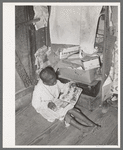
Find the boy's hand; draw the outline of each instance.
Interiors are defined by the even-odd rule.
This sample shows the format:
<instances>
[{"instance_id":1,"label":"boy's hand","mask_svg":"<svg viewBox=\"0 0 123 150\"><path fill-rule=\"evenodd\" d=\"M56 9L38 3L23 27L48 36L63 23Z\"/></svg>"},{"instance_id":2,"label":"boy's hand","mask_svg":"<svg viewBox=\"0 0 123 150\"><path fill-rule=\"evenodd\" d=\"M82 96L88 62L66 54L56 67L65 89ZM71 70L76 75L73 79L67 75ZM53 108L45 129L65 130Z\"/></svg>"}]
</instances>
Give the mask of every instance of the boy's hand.
<instances>
[{"instance_id":1,"label":"boy's hand","mask_svg":"<svg viewBox=\"0 0 123 150\"><path fill-rule=\"evenodd\" d=\"M56 107L55 103L51 102L48 103L48 108L52 109L52 110L56 108Z\"/></svg>"},{"instance_id":2,"label":"boy's hand","mask_svg":"<svg viewBox=\"0 0 123 150\"><path fill-rule=\"evenodd\" d=\"M76 87L76 83L72 83L71 82L70 87Z\"/></svg>"}]
</instances>

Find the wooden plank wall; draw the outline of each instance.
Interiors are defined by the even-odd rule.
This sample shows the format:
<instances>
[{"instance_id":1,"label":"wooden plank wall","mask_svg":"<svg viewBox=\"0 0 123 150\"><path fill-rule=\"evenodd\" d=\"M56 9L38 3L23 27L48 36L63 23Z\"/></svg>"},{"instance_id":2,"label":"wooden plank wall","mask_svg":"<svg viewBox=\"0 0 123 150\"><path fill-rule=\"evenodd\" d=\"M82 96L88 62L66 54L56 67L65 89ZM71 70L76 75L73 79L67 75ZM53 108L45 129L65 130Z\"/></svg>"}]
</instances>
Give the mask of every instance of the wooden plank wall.
<instances>
[{"instance_id":1,"label":"wooden plank wall","mask_svg":"<svg viewBox=\"0 0 123 150\"><path fill-rule=\"evenodd\" d=\"M37 21L40 19L38 18L34 19L34 15L33 6L16 6L15 9L15 20L16 40L16 48L15 52L16 60L16 72L15 76L16 84L16 111L20 110L21 109L27 105L31 100L32 90L29 95L28 90L29 89L33 87L34 87L37 82L36 68L35 63L35 59L34 55L36 51L40 48L45 45L48 45L50 42L49 31L47 27L36 30L33 24L33 22ZM17 98L17 95L19 95L19 98ZM25 95L21 94L24 93L25 93ZM30 96L30 101L29 99Z\"/></svg>"},{"instance_id":2,"label":"wooden plank wall","mask_svg":"<svg viewBox=\"0 0 123 150\"><path fill-rule=\"evenodd\" d=\"M15 20L16 24L15 29L15 40L16 48L15 46L16 50L15 49L17 56L16 58L19 58L16 60L20 60L16 62L20 62L20 63L22 67L17 67L16 72L17 70L18 75L20 76L20 80L18 82L19 85L24 84L23 78L24 79L25 77L25 80L27 75L29 79L30 81L31 77L30 79L31 72L31 68L32 69L30 65L30 60L31 62L30 55L30 44L28 34L28 26L26 26L20 23L28 21L26 20L28 19L24 16L26 16L25 7L21 6L16 6L15 9L15 17L16 15ZM21 76L19 69L21 70L23 67L24 72L27 74L26 76L22 74ZM22 90L17 88L19 86L16 84L17 87L16 88L16 93L17 91L18 90ZM16 77L15 80L17 81ZM27 85L30 86L30 85L31 84Z\"/></svg>"}]
</instances>

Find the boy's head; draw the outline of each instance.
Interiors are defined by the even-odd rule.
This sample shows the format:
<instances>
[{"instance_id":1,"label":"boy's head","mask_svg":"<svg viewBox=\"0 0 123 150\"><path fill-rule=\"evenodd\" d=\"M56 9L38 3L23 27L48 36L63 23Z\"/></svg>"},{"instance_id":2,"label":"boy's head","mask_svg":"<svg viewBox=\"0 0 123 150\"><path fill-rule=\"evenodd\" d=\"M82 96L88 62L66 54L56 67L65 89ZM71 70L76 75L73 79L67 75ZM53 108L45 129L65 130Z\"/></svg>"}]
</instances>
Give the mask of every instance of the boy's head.
<instances>
[{"instance_id":1,"label":"boy's head","mask_svg":"<svg viewBox=\"0 0 123 150\"><path fill-rule=\"evenodd\" d=\"M40 73L39 75L42 80L44 84L51 86L55 85L57 83L57 79L55 71L51 66L47 66L49 67L44 68Z\"/></svg>"}]
</instances>

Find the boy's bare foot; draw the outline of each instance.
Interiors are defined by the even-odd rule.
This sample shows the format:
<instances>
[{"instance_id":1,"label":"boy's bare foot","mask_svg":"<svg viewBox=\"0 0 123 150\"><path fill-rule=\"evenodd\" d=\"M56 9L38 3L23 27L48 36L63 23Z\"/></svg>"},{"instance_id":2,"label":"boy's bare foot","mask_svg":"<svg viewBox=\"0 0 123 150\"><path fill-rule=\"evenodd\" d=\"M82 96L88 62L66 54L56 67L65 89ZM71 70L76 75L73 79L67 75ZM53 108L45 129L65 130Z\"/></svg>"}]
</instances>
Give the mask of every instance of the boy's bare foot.
<instances>
[{"instance_id":1,"label":"boy's bare foot","mask_svg":"<svg viewBox=\"0 0 123 150\"><path fill-rule=\"evenodd\" d=\"M97 129L100 129L102 127L100 126L96 126L92 127L87 127L82 129L83 133L84 133L83 136L84 137L92 133Z\"/></svg>"},{"instance_id":2,"label":"boy's bare foot","mask_svg":"<svg viewBox=\"0 0 123 150\"><path fill-rule=\"evenodd\" d=\"M82 127L81 131L85 133L88 133L94 129L92 128L96 128L94 126L92 127Z\"/></svg>"}]
</instances>

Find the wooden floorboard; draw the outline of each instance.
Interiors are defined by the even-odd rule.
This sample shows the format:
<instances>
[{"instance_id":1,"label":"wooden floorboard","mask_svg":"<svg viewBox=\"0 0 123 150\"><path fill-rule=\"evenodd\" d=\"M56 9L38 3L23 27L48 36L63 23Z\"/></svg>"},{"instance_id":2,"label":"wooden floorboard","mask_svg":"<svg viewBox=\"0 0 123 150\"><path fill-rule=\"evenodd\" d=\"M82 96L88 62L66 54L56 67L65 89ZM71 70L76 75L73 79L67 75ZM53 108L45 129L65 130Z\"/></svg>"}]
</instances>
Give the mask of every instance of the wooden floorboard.
<instances>
[{"instance_id":1,"label":"wooden floorboard","mask_svg":"<svg viewBox=\"0 0 123 150\"><path fill-rule=\"evenodd\" d=\"M111 135L110 133L109 135L104 141L102 144L103 145L118 145L118 126L116 126L112 132L111 131Z\"/></svg>"},{"instance_id":2,"label":"wooden floorboard","mask_svg":"<svg viewBox=\"0 0 123 150\"><path fill-rule=\"evenodd\" d=\"M74 127L71 126L71 128L67 130L69 130L69 133L66 137L62 138L62 140L57 144L62 145L76 145L76 144L81 138L83 134L83 132L79 130Z\"/></svg>"},{"instance_id":3,"label":"wooden floorboard","mask_svg":"<svg viewBox=\"0 0 123 150\"><path fill-rule=\"evenodd\" d=\"M51 127L49 127L49 129L38 137L33 141L29 144L32 145L48 145L48 143L52 141L53 139L54 141L54 138L59 136L59 134L60 134L64 131L65 127L63 123L63 122L58 121L56 125Z\"/></svg>"},{"instance_id":4,"label":"wooden floorboard","mask_svg":"<svg viewBox=\"0 0 123 150\"><path fill-rule=\"evenodd\" d=\"M35 110L30 106L24 110L24 111L17 115L16 120L16 144L19 145L77 145L81 146L86 145L117 145L118 143L118 133L117 128L118 124L117 117L117 110L116 110L112 107L110 107L107 113L103 114L102 112L102 108L98 107L92 112L88 111L87 109L83 108L83 111L90 119L99 124L101 124L102 127L100 129L96 129L91 133L85 136L84 137L85 134L79 130L72 126L66 128L64 122L58 121L57 121L51 124L51 123L46 122L44 118L41 118L41 116L35 112Z\"/></svg>"},{"instance_id":5,"label":"wooden floorboard","mask_svg":"<svg viewBox=\"0 0 123 150\"><path fill-rule=\"evenodd\" d=\"M16 129L15 132L16 142L15 140L16 145L27 145L33 140L37 137L41 135L44 131L50 127L51 128L53 124L57 123L56 122L52 123L48 122L47 120L42 117L41 116L41 115L36 112L34 108L33 108L30 103L30 105L21 111L21 113L19 113L16 115L15 124L16 122L15 129Z\"/></svg>"},{"instance_id":6,"label":"wooden floorboard","mask_svg":"<svg viewBox=\"0 0 123 150\"><path fill-rule=\"evenodd\" d=\"M68 128L66 128L64 122L62 121L63 122L58 121L58 124L55 126L49 127L49 129L34 140L29 144L32 145L59 145L59 144L62 140L63 142L65 138L68 137L73 137L72 134L76 135L74 137L75 141L78 137L79 132L80 134L80 130L76 129L75 127L71 126ZM87 115L89 115L91 112L88 110L84 108L82 108L84 113ZM74 140L70 138L69 138L69 140ZM64 145L64 141L63 144L61 143L62 144L60 145ZM67 141L66 139L65 144ZM75 131L73 132L70 131ZM68 144L69 146L69 143Z\"/></svg>"},{"instance_id":7,"label":"wooden floorboard","mask_svg":"<svg viewBox=\"0 0 123 150\"><path fill-rule=\"evenodd\" d=\"M84 138L82 141L83 142L78 143L78 145L103 145L108 138L111 137L111 133L112 134L114 129L116 128L117 124L117 111L115 109L111 108L110 108L108 112L101 117L97 118L100 123L102 127L98 130L97 130L93 133L92 133ZM117 137L118 136L114 137L117 138ZM110 145L110 143L107 144Z\"/></svg>"},{"instance_id":8,"label":"wooden floorboard","mask_svg":"<svg viewBox=\"0 0 123 150\"><path fill-rule=\"evenodd\" d=\"M94 112L90 113L89 118L90 118L97 123L101 124L103 126L99 129L95 129L91 134L89 134L85 137L83 137L83 132L73 127L72 126L65 130L61 130L62 132L60 133L59 131L58 137L54 132L54 135L56 135L54 139L47 144L50 145L113 145L111 144L117 145L117 136L116 132L117 132L116 128L117 124L117 111L115 109L111 108L109 110L106 114L102 114L101 108L97 108ZM112 134L115 134L113 138ZM107 140L107 144L106 142Z\"/></svg>"},{"instance_id":9,"label":"wooden floorboard","mask_svg":"<svg viewBox=\"0 0 123 150\"><path fill-rule=\"evenodd\" d=\"M61 145L78 145L76 144L80 141L82 141L84 135L82 131L79 130L74 127L73 127L69 129L68 129L70 133L65 137L64 137L62 141L59 141L61 142L57 144ZM89 112L91 113L87 112L86 114L89 114L87 116L94 121L96 120L94 119L98 116L94 114L98 114L99 113L96 113L100 111L99 107L95 112ZM93 116L93 118L90 117ZM95 115L92 115L93 114Z\"/></svg>"},{"instance_id":10,"label":"wooden floorboard","mask_svg":"<svg viewBox=\"0 0 123 150\"><path fill-rule=\"evenodd\" d=\"M53 138L51 141L49 141L48 145L59 145L59 142L63 140L64 138L65 137L69 135L70 133L68 129L64 126L63 130L60 132L59 132L57 136L54 136L54 140ZM56 135L55 132L54 135Z\"/></svg>"}]
</instances>

